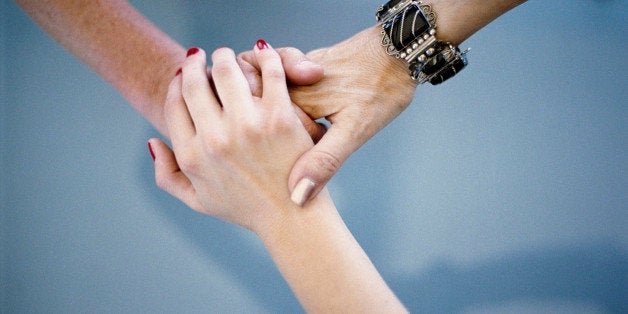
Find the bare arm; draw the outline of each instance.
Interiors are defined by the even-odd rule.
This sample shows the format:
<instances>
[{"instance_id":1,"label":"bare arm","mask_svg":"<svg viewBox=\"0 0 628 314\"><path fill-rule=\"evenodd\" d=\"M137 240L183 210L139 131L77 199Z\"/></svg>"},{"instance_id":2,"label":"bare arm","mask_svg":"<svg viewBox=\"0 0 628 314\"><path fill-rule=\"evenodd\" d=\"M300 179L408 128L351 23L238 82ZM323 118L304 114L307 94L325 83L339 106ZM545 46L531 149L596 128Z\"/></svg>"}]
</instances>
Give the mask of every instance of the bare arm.
<instances>
[{"instance_id":1,"label":"bare arm","mask_svg":"<svg viewBox=\"0 0 628 314\"><path fill-rule=\"evenodd\" d=\"M304 207L292 209L291 214L283 218L282 223L268 233L262 233L260 237L274 260L278 268L305 309L312 313L331 313L344 312L367 313L403 313L407 311L386 283L359 244L347 228L326 192L324 191Z\"/></svg>"},{"instance_id":2,"label":"bare arm","mask_svg":"<svg viewBox=\"0 0 628 314\"><path fill-rule=\"evenodd\" d=\"M431 5L438 15L436 24L438 28L438 36L440 40L451 42L456 45L460 44L488 24L510 10L528 0L431 0L425 2Z\"/></svg>"},{"instance_id":3,"label":"bare arm","mask_svg":"<svg viewBox=\"0 0 628 314\"><path fill-rule=\"evenodd\" d=\"M186 50L150 22L125 1L119 0L16 0L17 4L45 31L70 52L101 76L125 97L133 107L156 127L163 134L167 134L163 118L163 105L170 80L185 57Z\"/></svg>"}]
</instances>

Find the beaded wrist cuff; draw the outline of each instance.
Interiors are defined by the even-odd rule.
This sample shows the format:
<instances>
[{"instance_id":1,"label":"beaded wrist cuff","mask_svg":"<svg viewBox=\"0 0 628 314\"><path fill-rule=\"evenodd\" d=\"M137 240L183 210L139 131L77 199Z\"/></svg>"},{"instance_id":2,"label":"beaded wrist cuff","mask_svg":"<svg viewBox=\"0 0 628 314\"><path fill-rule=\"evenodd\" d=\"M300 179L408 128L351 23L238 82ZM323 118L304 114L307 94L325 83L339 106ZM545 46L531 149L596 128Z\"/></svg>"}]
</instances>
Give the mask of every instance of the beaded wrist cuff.
<instances>
[{"instance_id":1,"label":"beaded wrist cuff","mask_svg":"<svg viewBox=\"0 0 628 314\"><path fill-rule=\"evenodd\" d=\"M382 43L388 54L405 60L410 70L412 79L419 80L419 84L429 82L434 85L439 84L455 75L467 65L466 51L462 52L450 43L437 40L435 23L436 15L429 5L413 0L391 0L379 8L376 14L376 20L382 24Z\"/></svg>"}]
</instances>

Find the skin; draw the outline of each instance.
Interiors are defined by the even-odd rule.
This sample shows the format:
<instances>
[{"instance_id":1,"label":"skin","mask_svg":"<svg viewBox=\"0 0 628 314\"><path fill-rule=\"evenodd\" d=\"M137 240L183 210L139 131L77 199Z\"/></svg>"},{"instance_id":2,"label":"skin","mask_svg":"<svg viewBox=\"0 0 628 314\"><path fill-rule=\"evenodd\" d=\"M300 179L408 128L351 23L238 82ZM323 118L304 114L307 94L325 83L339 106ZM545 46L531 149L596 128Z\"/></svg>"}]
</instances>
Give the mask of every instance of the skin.
<instances>
[{"instance_id":1,"label":"skin","mask_svg":"<svg viewBox=\"0 0 628 314\"><path fill-rule=\"evenodd\" d=\"M312 51L305 56L295 49L256 48L237 57L230 49L220 49L213 54L214 67L209 74L203 50L187 57L184 49L143 17L124 1L16 0L18 4L49 34L111 84L145 117L160 131L171 138L173 151L157 138L148 141L155 158L156 179L158 186L180 199L192 208L251 230L262 240L284 277L308 312L334 312L350 309L359 312L391 313L407 312L386 284L341 219L324 185L352 153L405 109L413 98L416 85L410 78L404 63L385 54L381 44L380 26L373 26L333 46ZM520 0L426 0L438 14L437 23L439 39L458 44L502 14L524 2ZM311 119L326 117L333 125L315 146L311 138L320 136L321 130ZM304 179L309 182L304 189L296 189ZM212 77L216 93L209 84L208 75ZM183 73L172 78L180 66ZM293 84L288 91L286 79ZM303 111L295 110L292 101Z\"/></svg>"},{"instance_id":2,"label":"skin","mask_svg":"<svg viewBox=\"0 0 628 314\"><path fill-rule=\"evenodd\" d=\"M341 219L326 189L302 208L291 201L287 181L291 167L301 154L312 148L314 144L292 108L279 55L269 46L265 44L253 52L261 68L263 91L259 97L251 94L245 77L239 67L234 53L226 47L212 53L214 92L205 77L205 54L202 50L188 57L184 62L181 75L177 75L170 86L165 107L166 122L174 150L158 139L148 141L154 153L156 180L159 186L198 211L249 229L261 239L279 269L306 311L314 313L342 312L348 310L363 313L403 313L407 311L387 285Z\"/></svg>"},{"instance_id":3,"label":"skin","mask_svg":"<svg viewBox=\"0 0 628 314\"><path fill-rule=\"evenodd\" d=\"M291 97L309 116L315 119L326 117L331 123L331 127L319 142L299 159L293 168L288 182L292 192L303 179L310 182L310 190L305 191L307 195L297 196L293 195L293 199L304 202L318 193L327 182L339 169L346 159L369 139L393 120L410 104L417 89L416 82L411 79L406 65L403 61L387 55L381 44L381 26L375 25L333 46L312 51L305 56L320 65L326 70L323 79L311 85L290 87ZM456 46L498 17L526 1L522 0L434 0L423 2L431 5L437 16L437 36L440 40L452 42ZM243 59L256 67L255 61L250 52L240 54Z\"/></svg>"},{"instance_id":4,"label":"skin","mask_svg":"<svg viewBox=\"0 0 628 314\"><path fill-rule=\"evenodd\" d=\"M387 55L381 45L380 27L375 25L333 46L312 51L305 56L296 48L279 49L288 80L294 85L290 90L291 98L306 114L297 111L302 122L313 138L321 140L299 158L291 172L288 183L293 199L302 204L317 194L351 154L404 110L411 103L417 84L410 79L405 63ZM185 57L184 49L142 16L126 2L121 0L72 1L68 0L16 0L17 4L39 25L62 45L115 87L128 101L137 110L163 134L168 136L164 114L164 100L170 80ZM459 44L493 20L526 0L430 0L424 2L431 5L437 15L438 39ZM237 60L254 94L259 95L259 68L251 51L241 54ZM327 133L310 119L325 117L333 124ZM307 189L299 189L295 196L295 187L305 181Z\"/></svg>"},{"instance_id":5,"label":"skin","mask_svg":"<svg viewBox=\"0 0 628 314\"><path fill-rule=\"evenodd\" d=\"M127 2L122 0L16 0L15 2L45 31L61 45L114 87L127 101L161 133L168 136L164 118L164 102L170 81L186 56L186 50L144 17ZM324 73L321 67L306 60L304 55L298 49L291 48L280 50L287 77L292 84L310 84L319 80ZM253 92L259 93L258 70L243 61L239 60ZM304 114L300 113L301 118L313 137L320 137L323 130Z\"/></svg>"}]
</instances>

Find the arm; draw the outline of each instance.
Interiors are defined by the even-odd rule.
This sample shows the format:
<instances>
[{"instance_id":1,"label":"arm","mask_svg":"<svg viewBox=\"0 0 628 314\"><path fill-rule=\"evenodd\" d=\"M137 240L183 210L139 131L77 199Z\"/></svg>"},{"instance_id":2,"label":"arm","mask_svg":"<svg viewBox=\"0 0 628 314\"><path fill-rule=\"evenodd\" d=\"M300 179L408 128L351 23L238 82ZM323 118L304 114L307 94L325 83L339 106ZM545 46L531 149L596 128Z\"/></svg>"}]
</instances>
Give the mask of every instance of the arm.
<instances>
[{"instance_id":1,"label":"arm","mask_svg":"<svg viewBox=\"0 0 628 314\"><path fill-rule=\"evenodd\" d=\"M165 134L166 128L164 123L162 106L170 80L185 57L185 49L162 32L125 1L113 0L68 1L64 0L16 0L17 4L46 32L70 52L87 65L108 82L126 98L134 108L138 111L160 131Z\"/></svg>"},{"instance_id":2,"label":"arm","mask_svg":"<svg viewBox=\"0 0 628 314\"><path fill-rule=\"evenodd\" d=\"M327 194L324 190L320 196L314 199L304 207L292 209L293 214L288 216L275 230L262 234L261 238L280 271L306 310L312 313L329 313L344 312L367 313L402 313L407 311L387 285L361 247L347 228Z\"/></svg>"},{"instance_id":3,"label":"arm","mask_svg":"<svg viewBox=\"0 0 628 314\"><path fill-rule=\"evenodd\" d=\"M148 20L124 0L15 0L18 5L49 35L109 83L143 116L163 134L168 135L164 119L163 105L169 83L186 55L184 48ZM295 49L282 50L282 58L289 79L295 84L310 84L319 80L322 75L322 68L312 63L299 63L305 58L301 52ZM257 70L241 61L252 90L259 89ZM315 138L321 130L306 115L302 115L304 122Z\"/></svg>"},{"instance_id":4,"label":"arm","mask_svg":"<svg viewBox=\"0 0 628 314\"><path fill-rule=\"evenodd\" d=\"M289 183L295 202L302 204L317 193L336 172L347 158L376 133L383 128L404 110L411 103L417 84L410 78L408 68L403 61L387 55L381 44L381 26L375 25L364 30L348 39L333 46L313 51L307 54L308 58L322 65L325 71L325 76L321 81L310 86L291 86L291 95L294 102L313 118L326 117L331 123L331 127L319 142L299 159L291 172ZM437 37L441 40L450 42L457 45L498 17L526 0L428 0L423 2L431 5L436 14ZM245 53L241 56L248 61L255 63L252 55Z\"/></svg>"},{"instance_id":5,"label":"arm","mask_svg":"<svg viewBox=\"0 0 628 314\"><path fill-rule=\"evenodd\" d=\"M291 202L287 181L290 168L301 154L312 147L313 143L292 108L280 59L277 53L264 42L259 42L253 53L261 67L263 84L261 97L253 96L231 50L223 47L212 54L213 66L212 77L216 92L209 86L205 71L205 53L201 50L187 58L180 74L172 81L166 101L166 120L172 142L174 153L161 140L151 139L148 144L154 157L157 184L196 210L247 228L259 236L294 293L308 312L336 312L345 311L387 313L406 311L386 284L344 224L327 192L323 192L302 208Z\"/></svg>"}]
</instances>

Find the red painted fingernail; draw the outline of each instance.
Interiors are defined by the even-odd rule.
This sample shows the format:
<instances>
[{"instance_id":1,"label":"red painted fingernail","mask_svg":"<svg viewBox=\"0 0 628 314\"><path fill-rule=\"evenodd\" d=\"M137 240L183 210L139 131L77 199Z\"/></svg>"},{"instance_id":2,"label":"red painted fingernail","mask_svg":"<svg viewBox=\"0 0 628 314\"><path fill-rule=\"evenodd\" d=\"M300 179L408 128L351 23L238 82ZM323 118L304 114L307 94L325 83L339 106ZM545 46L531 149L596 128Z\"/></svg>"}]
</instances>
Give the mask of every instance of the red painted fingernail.
<instances>
[{"instance_id":1,"label":"red painted fingernail","mask_svg":"<svg viewBox=\"0 0 628 314\"><path fill-rule=\"evenodd\" d=\"M188 57L195 54L199 51L199 48L195 47L192 47L188 49L187 54L186 56Z\"/></svg>"},{"instance_id":2,"label":"red painted fingernail","mask_svg":"<svg viewBox=\"0 0 628 314\"><path fill-rule=\"evenodd\" d=\"M153 160L154 161L155 161L156 157L151 144L150 142L146 142L148 143L148 148L151 156Z\"/></svg>"},{"instance_id":3,"label":"red painted fingernail","mask_svg":"<svg viewBox=\"0 0 628 314\"><path fill-rule=\"evenodd\" d=\"M176 71L175 76L175 77L181 74L182 74L182 68L180 68Z\"/></svg>"},{"instance_id":4,"label":"red painted fingernail","mask_svg":"<svg viewBox=\"0 0 628 314\"><path fill-rule=\"evenodd\" d=\"M262 39L258 39L256 43L256 45L258 48L258 49L262 50L268 48L268 44Z\"/></svg>"}]
</instances>

